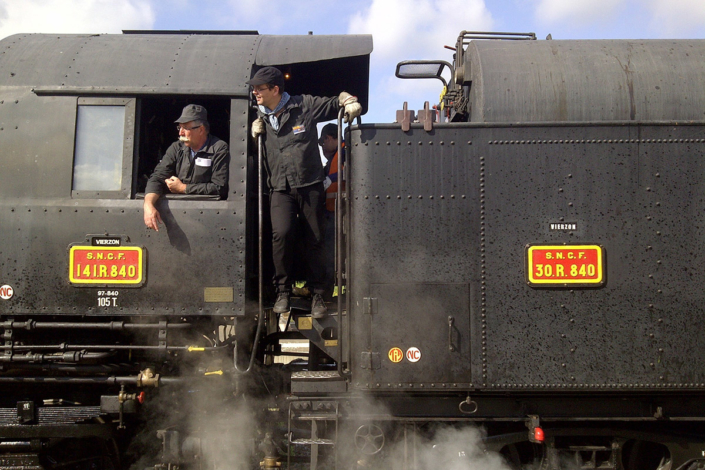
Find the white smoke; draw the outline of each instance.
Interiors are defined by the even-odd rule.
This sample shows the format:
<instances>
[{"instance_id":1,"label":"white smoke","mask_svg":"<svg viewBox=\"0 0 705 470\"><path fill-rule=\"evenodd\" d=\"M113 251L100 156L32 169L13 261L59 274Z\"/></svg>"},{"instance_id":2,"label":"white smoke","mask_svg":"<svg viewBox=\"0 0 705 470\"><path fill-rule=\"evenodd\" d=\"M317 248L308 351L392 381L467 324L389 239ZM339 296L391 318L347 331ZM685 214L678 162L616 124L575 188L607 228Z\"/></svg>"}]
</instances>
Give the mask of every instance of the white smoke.
<instances>
[{"instance_id":1,"label":"white smoke","mask_svg":"<svg viewBox=\"0 0 705 470\"><path fill-rule=\"evenodd\" d=\"M461 424L453 425L446 423L429 424L421 420L417 422L405 422L395 419L382 403L371 398L362 399L356 398L354 402L351 415L367 419L350 419L346 421L338 438L338 468L356 468L374 470L412 469L417 470L512 470L500 453L487 449L483 441L486 436L485 430L474 424Z\"/></svg>"},{"instance_id":2,"label":"white smoke","mask_svg":"<svg viewBox=\"0 0 705 470\"><path fill-rule=\"evenodd\" d=\"M426 470L441 468L452 470L511 470L500 453L485 451L482 441L484 434L482 429L474 427L454 428L446 427L438 430L432 438L428 440L419 455L420 468Z\"/></svg>"}]
</instances>

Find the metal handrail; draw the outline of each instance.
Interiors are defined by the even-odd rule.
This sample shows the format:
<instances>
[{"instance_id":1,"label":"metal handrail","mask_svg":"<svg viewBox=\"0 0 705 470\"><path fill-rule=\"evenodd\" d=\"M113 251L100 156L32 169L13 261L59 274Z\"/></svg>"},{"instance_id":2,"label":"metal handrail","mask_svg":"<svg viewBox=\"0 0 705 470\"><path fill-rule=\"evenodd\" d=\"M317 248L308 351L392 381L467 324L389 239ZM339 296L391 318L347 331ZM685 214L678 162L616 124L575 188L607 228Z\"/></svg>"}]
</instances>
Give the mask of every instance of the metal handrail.
<instances>
[{"instance_id":1,"label":"metal handrail","mask_svg":"<svg viewBox=\"0 0 705 470\"><path fill-rule=\"evenodd\" d=\"M258 323L251 355L247 369L243 371L238 367L237 360L237 341L235 341L234 346L233 358L235 371L240 374L246 374L251 371L257 351L261 332L264 322L263 291L263 189L263 177L262 173L264 148L263 150L263 135L257 136L258 148L258 157L257 161L258 167L258 265L259 269L258 284L259 295L258 316Z\"/></svg>"},{"instance_id":2,"label":"metal handrail","mask_svg":"<svg viewBox=\"0 0 705 470\"><path fill-rule=\"evenodd\" d=\"M472 31L462 30L459 35L456 42L456 52L454 65L455 67L454 80L456 84L461 84L463 80L465 55L465 51L464 46L469 44L469 41L474 40L536 40L535 33L494 32Z\"/></svg>"},{"instance_id":3,"label":"metal handrail","mask_svg":"<svg viewBox=\"0 0 705 470\"><path fill-rule=\"evenodd\" d=\"M342 137L342 121L345 110L342 106L338 112L337 123L338 127L337 138L337 173L338 181L335 207L336 205L335 222L335 255L336 253L335 265L337 294L338 330L338 362L337 367L339 375L343 376L343 326L342 303L342 284L343 280L342 271L343 260L342 253L342 236L343 232L342 228L342 190L344 181L342 167L343 156Z\"/></svg>"}]
</instances>

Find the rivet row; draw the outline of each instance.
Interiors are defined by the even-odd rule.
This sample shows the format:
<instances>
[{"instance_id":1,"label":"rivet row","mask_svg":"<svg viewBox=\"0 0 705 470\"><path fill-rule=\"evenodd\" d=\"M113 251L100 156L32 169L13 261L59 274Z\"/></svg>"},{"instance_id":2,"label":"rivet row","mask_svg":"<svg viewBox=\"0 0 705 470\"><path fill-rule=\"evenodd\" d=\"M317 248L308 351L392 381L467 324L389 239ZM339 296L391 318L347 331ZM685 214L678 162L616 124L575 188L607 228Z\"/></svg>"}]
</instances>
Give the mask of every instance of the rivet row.
<instances>
[{"instance_id":1,"label":"rivet row","mask_svg":"<svg viewBox=\"0 0 705 470\"><path fill-rule=\"evenodd\" d=\"M605 143L609 144L640 143L704 143L705 139L560 139L556 140L500 140L488 141L488 145L513 145L536 144L600 144Z\"/></svg>"}]
</instances>

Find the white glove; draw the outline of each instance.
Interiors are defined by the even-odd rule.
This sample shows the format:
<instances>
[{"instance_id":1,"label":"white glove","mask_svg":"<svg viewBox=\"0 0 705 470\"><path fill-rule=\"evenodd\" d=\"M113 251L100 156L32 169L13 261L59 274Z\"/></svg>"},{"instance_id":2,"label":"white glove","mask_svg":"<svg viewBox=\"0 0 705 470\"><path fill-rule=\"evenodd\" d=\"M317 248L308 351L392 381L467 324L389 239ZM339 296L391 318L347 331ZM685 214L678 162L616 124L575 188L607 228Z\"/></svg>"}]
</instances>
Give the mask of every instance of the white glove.
<instances>
[{"instance_id":1,"label":"white glove","mask_svg":"<svg viewBox=\"0 0 705 470\"><path fill-rule=\"evenodd\" d=\"M342 92L339 96L339 105L344 107L345 111L345 117L344 122L347 123L352 122L356 117L360 116L362 109L361 105L358 102L357 97L353 96L346 92Z\"/></svg>"},{"instance_id":2,"label":"white glove","mask_svg":"<svg viewBox=\"0 0 705 470\"><path fill-rule=\"evenodd\" d=\"M265 129L265 125L264 121L261 117L252 122L251 133L252 137L256 139L260 135L264 135L266 131Z\"/></svg>"},{"instance_id":3,"label":"white glove","mask_svg":"<svg viewBox=\"0 0 705 470\"><path fill-rule=\"evenodd\" d=\"M332 182L330 178L328 177L326 177L323 182L324 188L324 190L326 190L331 186Z\"/></svg>"}]
</instances>

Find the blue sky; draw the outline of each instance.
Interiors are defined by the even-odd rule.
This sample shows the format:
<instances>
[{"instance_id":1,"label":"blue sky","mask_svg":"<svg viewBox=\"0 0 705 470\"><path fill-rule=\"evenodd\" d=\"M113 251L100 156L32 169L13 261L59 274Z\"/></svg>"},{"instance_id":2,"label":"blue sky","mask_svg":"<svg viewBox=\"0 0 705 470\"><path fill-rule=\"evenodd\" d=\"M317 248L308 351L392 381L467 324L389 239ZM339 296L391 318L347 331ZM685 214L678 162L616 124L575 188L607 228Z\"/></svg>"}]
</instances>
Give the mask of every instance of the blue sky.
<instances>
[{"instance_id":1,"label":"blue sky","mask_svg":"<svg viewBox=\"0 0 705 470\"><path fill-rule=\"evenodd\" d=\"M363 118L363 122L390 122L404 101L408 101L411 109L422 109L424 101L437 102L441 84L434 80L401 80L394 77L395 63L408 59L435 59L452 60L452 52L442 47L454 44L460 30L535 32L540 40L550 33L554 39L596 39L705 38L705 0L350 0L343 2L331 0L300 0L296 2L275 0L0 0L0 38L17 33L119 33L124 29L235 29L256 30L263 34L331 34L368 33L373 35L374 49L371 60L370 111Z\"/></svg>"}]
</instances>

